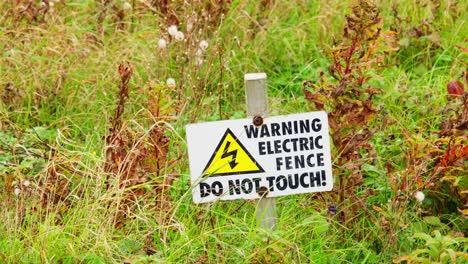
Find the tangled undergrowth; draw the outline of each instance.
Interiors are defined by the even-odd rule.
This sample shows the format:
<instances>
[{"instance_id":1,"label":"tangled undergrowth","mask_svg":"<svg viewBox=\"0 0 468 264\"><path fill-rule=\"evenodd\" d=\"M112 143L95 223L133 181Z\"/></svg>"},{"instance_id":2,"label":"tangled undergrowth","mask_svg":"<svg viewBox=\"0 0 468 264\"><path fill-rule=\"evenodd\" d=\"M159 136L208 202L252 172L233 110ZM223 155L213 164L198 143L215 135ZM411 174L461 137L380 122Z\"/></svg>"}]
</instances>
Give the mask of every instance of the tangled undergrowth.
<instances>
[{"instance_id":1,"label":"tangled undergrowth","mask_svg":"<svg viewBox=\"0 0 468 264\"><path fill-rule=\"evenodd\" d=\"M192 263L230 262L401 263L463 263L467 258L467 224L468 86L466 32L467 2L450 0L398 1L221 1L16 0L0 2L0 211L0 263L76 262L111 263L187 262ZM242 77L246 72L267 72L271 114L282 114L324 109L329 114L335 186L333 192L278 198L278 228L273 231L263 230L255 224L256 201L235 201L196 205L192 203L183 127L188 123L244 117L244 93Z\"/></svg>"}]
</instances>

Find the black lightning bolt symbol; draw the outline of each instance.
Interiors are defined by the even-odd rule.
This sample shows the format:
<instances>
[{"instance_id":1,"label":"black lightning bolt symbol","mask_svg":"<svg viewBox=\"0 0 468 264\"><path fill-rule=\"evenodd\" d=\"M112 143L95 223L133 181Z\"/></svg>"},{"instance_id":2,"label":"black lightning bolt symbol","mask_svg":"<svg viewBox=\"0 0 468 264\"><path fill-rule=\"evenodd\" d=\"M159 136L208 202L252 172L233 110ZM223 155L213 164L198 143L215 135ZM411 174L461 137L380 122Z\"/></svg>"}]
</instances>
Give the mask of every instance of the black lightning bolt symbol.
<instances>
[{"instance_id":1,"label":"black lightning bolt symbol","mask_svg":"<svg viewBox=\"0 0 468 264\"><path fill-rule=\"evenodd\" d=\"M229 162L231 169L234 169L239 163L236 162L237 150L235 150L228 152L228 150L230 146L231 142L229 141L228 141L225 146L223 153L221 157L223 159L232 156L232 160Z\"/></svg>"}]
</instances>

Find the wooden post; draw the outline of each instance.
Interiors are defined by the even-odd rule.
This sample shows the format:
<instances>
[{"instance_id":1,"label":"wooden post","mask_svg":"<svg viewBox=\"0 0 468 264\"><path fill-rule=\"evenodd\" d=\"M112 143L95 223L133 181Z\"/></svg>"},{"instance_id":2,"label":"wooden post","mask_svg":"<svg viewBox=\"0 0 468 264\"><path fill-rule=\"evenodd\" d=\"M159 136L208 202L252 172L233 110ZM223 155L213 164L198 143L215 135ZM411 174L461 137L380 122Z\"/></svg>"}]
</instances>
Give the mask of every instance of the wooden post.
<instances>
[{"instance_id":1,"label":"wooden post","mask_svg":"<svg viewBox=\"0 0 468 264\"><path fill-rule=\"evenodd\" d=\"M245 90L247 109L247 116L253 119L256 126L262 125L263 121L268 115L267 98L266 77L266 73L251 73L249 74L245 74L244 78L245 84ZM258 204L256 217L257 221L261 227L273 230L275 229L277 220L276 209L276 203L275 198L268 197L268 187L264 185L261 189L262 193L259 193L260 198Z\"/></svg>"}]
</instances>

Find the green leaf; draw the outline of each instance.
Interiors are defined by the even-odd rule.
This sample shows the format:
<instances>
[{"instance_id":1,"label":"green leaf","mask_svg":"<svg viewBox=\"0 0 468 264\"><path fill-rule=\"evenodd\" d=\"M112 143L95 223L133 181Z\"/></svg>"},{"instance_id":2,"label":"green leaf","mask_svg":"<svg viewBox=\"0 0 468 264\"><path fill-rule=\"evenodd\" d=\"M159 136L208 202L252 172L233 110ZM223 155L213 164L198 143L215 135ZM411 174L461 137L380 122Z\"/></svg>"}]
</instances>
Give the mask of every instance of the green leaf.
<instances>
[{"instance_id":1,"label":"green leaf","mask_svg":"<svg viewBox=\"0 0 468 264\"><path fill-rule=\"evenodd\" d=\"M433 240L434 240L430 235L423 233L417 233L415 234L411 237L421 239L426 241L427 242Z\"/></svg>"},{"instance_id":2,"label":"green leaf","mask_svg":"<svg viewBox=\"0 0 468 264\"><path fill-rule=\"evenodd\" d=\"M442 224L439 218L435 216L426 216L428 217L424 217L423 220L425 222L428 224L435 226L442 226Z\"/></svg>"},{"instance_id":3,"label":"green leaf","mask_svg":"<svg viewBox=\"0 0 468 264\"><path fill-rule=\"evenodd\" d=\"M443 257L447 254L450 258L452 262L452 263L456 263L456 254L454 250L449 248L447 249L446 250L447 253L444 253L440 256Z\"/></svg>"},{"instance_id":4,"label":"green leaf","mask_svg":"<svg viewBox=\"0 0 468 264\"><path fill-rule=\"evenodd\" d=\"M326 218L320 215L311 215L311 216L303 220L303 224L304 226L308 226L313 225L315 228L315 232L319 235L320 235L328 231L329 227L329 223L327 222Z\"/></svg>"}]
</instances>

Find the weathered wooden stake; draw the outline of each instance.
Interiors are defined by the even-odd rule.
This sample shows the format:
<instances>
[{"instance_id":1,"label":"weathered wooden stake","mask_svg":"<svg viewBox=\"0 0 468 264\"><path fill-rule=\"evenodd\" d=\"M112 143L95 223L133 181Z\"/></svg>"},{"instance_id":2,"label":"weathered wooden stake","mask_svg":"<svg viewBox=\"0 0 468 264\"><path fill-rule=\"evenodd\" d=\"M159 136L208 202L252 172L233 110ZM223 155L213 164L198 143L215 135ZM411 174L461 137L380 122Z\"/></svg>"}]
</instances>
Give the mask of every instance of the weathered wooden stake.
<instances>
[{"instance_id":1,"label":"weathered wooden stake","mask_svg":"<svg viewBox=\"0 0 468 264\"><path fill-rule=\"evenodd\" d=\"M245 84L245 90L247 109L247 116L252 118L252 122L257 126L262 126L264 117L265 119L268 115L267 98L266 77L266 73L251 73L249 74L245 74L244 78ZM256 218L261 227L270 229L271 230L275 229L277 220L276 209L276 203L275 198L268 197L268 187L264 186L259 193L260 198L258 204Z\"/></svg>"}]
</instances>

